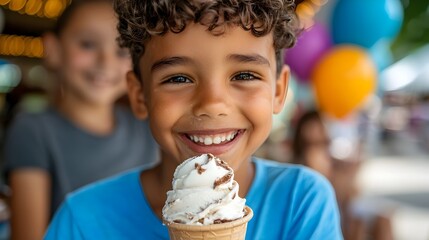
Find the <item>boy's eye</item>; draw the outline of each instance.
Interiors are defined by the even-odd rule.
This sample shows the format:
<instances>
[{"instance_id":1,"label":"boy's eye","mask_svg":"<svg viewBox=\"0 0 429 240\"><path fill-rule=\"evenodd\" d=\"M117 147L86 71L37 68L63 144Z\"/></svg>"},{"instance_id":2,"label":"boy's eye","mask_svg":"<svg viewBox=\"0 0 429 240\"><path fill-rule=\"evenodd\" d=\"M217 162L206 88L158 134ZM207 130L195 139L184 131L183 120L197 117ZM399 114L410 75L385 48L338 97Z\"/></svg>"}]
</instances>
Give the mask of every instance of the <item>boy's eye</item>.
<instances>
[{"instance_id":1,"label":"boy's eye","mask_svg":"<svg viewBox=\"0 0 429 240\"><path fill-rule=\"evenodd\" d=\"M232 81L233 80L242 80L247 81L260 79L260 78L249 72L242 72L237 74L233 77Z\"/></svg>"},{"instance_id":2,"label":"boy's eye","mask_svg":"<svg viewBox=\"0 0 429 240\"><path fill-rule=\"evenodd\" d=\"M175 84L188 83L192 83L192 82L188 77L180 75L176 76L174 76L167 79L168 80L163 81L163 83L171 83Z\"/></svg>"}]
</instances>

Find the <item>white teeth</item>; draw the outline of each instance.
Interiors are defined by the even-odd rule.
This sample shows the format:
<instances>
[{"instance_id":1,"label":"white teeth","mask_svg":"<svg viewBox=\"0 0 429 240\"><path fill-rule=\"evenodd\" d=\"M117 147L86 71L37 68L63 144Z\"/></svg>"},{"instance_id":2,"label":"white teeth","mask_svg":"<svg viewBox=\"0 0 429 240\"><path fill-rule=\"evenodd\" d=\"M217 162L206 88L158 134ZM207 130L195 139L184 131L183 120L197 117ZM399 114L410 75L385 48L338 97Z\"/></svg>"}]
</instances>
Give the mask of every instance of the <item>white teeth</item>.
<instances>
[{"instance_id":1,"label":"white teeth","mask_svg":"<svg viewBox=\"0 0 429 240\"><path fill-rule=\"evenodd\" d=\"M205 137L204 142L205 145L211 145L213 142L212 138L208 137Z\"/></svg>"},{"instance_id":2,"label":"white teeth","mask_svg":"<svg viewBox=\"0 0 429 240\"><path fill-rule=\"evenodd\" d=\"M219 144L223 143L227 141L231 141L236 136L238 132L236 131L231 133L220 135L199 136L193 135L188 135L189 139L196 143L201 143L205 145Z\"/></svg>"},{"instance_id":3,"label":"white teeth","mask_svg":"<svg viewBox=\"0 0 429 240\"><path fill-rule=\"evenodd\" d=\"M215 144L217 144L221 143L221 137L217 136L213 139L213 143Z\"/></svg>"},{"instance_id":4,"label":"white teeth","mask_svg":"<svg viewBox=\"0 0 429 240\"><path fill-rule=\"evenodd\" d=\"M226 135L226 140L230 141L231 140L235 137L236 133L235 131L234 133L232 133L227 136Z\"/></svg>"}]
</instances>

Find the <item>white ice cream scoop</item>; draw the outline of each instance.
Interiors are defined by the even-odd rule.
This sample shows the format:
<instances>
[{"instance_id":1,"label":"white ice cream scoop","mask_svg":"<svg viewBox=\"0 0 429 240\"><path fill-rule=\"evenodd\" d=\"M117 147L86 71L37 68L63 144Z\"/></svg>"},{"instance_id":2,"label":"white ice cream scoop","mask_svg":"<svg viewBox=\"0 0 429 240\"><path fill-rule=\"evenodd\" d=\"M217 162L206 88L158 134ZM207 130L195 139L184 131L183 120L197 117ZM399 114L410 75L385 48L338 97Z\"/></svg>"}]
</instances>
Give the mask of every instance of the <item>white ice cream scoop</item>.
<instances>
[{"instance_id":1,"label":"white ice cream scoop","mask_svg":"<svg viewBox=\"0 0 429 240\"><path fill-rule=\"evenodd\" d=\"M223 161L210 154L204 154L186 160L176 168L172 184L173 189L167 192L167 199L162 211L164 219L169 222L199 225L206 225L226 222L235 220L244 217L245 199L238 197L239 184L234 180L234 174L232 169Z\"/></svg>"}]
</instances>

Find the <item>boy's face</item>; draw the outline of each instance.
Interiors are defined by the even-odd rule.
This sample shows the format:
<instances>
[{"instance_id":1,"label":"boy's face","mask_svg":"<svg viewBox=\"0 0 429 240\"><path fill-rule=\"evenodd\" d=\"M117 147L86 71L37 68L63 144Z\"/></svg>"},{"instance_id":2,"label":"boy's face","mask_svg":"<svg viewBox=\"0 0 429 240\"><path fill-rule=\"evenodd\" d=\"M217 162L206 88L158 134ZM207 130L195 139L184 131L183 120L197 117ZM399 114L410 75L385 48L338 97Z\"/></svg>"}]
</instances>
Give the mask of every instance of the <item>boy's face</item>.
<instances>
[{"instance_id":1,"label":"boy's face","mask_svg":"<svg viewBox=\"0 0 429 240\"><path fill-rule=\"evenodd\" d=\"M161 37L153 37L146 45L145 53L140 60L140 66L142 86L133 73L128 74L129 90L133 108L139 117L143 118L148 114L153 135L161 147L164 161L167 157L179 163L192 156L204 153L212 153L226 161L236 170L244 160L249 158L266 139L270 131L272 118L272 114L280 111L283 105L287 86L287 69L283 71L280 78L276 81L276 66L272 35L257 38L238 27L230 27L222 36L215 36L199 24L189 24L185 31L179 34L169 33Z\"/></svg>"}]
</instances>

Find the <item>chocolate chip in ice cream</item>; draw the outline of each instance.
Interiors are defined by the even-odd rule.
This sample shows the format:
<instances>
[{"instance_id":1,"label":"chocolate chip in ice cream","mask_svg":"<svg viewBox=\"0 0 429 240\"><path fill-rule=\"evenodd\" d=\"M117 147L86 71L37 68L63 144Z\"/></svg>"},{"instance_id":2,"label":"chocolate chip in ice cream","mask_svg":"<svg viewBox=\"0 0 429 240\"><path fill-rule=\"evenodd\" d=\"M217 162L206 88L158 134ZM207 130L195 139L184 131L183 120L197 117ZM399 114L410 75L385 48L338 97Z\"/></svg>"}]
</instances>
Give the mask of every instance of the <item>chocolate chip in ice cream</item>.
<instances>
[{"instance_id":1,"label":"chocolate chip in ice cream","mask_svg":"<svg viewBox=\"0 0 429 240\"><path fill-rule=\"evenodd\" d=\"M215 180L213 188L219 187L218 186L223 184L229 182L233 176L232 173L229 173L225 175L221 178Z\"/></svg>"},{"instance_id":2,"label":"chocolate chip in ice cream","mask_svg":"<svg viewBox=\"0 0 429 240\"><path fill-rule=\"evenodd\" d=\"M205 171L207 170L203 168L200 164L196 163L195 164L195 169L197 169L199 175L200 174L201 174Z\"/></svg>"}]
</instances>

